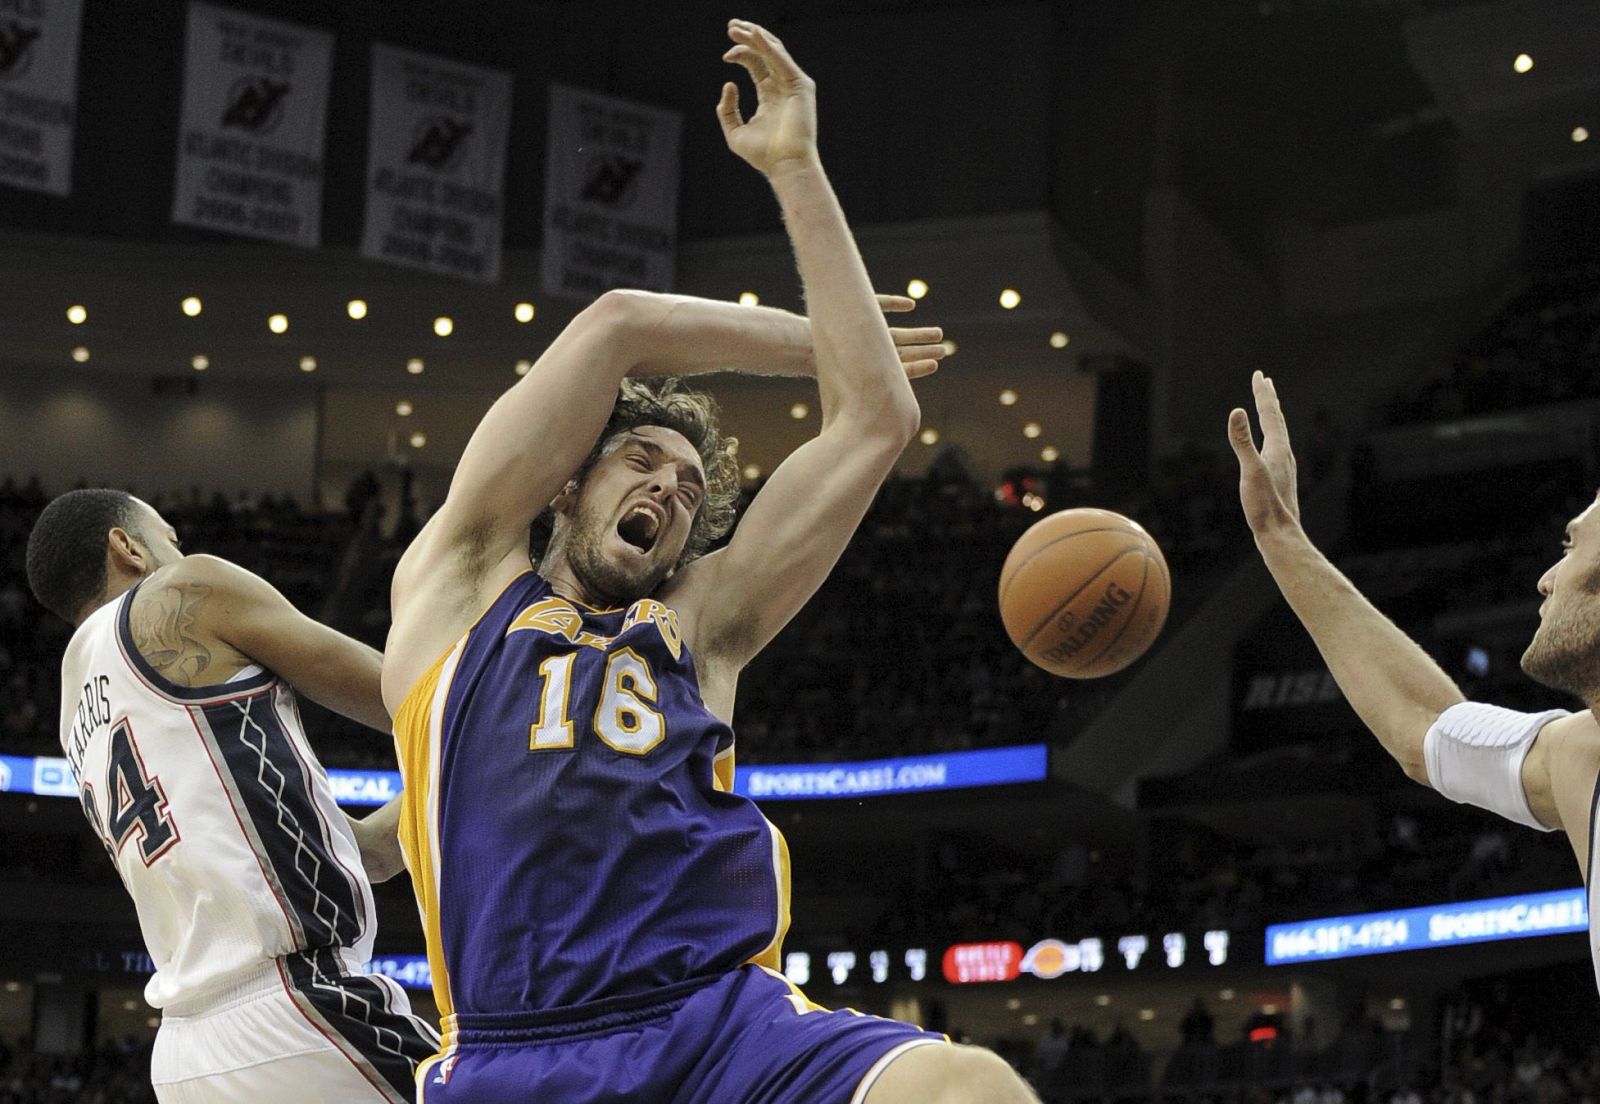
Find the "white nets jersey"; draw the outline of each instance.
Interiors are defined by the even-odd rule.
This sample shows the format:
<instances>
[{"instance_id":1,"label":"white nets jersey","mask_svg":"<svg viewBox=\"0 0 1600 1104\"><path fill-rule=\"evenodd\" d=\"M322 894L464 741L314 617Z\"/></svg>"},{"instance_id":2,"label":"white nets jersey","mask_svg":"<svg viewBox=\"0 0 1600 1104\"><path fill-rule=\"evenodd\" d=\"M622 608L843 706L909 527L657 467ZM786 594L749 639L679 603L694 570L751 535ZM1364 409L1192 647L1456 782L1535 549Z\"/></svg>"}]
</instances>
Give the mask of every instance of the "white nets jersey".
<instances>
[{"instance_id":1,"label":"white nets jersey","mask_svg":"<svg viewBox=\"0 0 1600 1104\"><path fill-rule=\"evenodd\" d=\"M136 588L93 613L74 633L63 660L62 745L78 781L83 810L110 855L135 903L145 943L157 969L145 994L153 1007L191 1006L238 984L285 954L328 947L361 964L371 956L374 904L353 834L334 801L326 774L309 750L293 692L269 672L251 667L227 684L194 689L164 679L134 648L127 621Z\"/></svg>"}]
</instances>

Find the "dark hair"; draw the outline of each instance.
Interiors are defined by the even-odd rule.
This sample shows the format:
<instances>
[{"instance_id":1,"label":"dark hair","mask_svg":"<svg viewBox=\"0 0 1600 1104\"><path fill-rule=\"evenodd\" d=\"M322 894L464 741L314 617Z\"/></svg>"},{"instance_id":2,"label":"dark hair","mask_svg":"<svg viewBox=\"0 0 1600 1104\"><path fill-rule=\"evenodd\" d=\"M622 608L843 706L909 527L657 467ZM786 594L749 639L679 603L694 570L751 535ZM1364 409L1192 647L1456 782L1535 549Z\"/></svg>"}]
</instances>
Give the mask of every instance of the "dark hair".
<instances>
[{"instance_id":1,"label":"dark hair","mask_svg":"<svg viewBox=\"0 0 1600 1104\"><path fill-rule=\"evenodd\" d=\"M697 513L678 568L696 558L733 526L740 487L736 456L737 440L723 435L718 425L718 406L710 395L683 387L677 379L669 377L647 382L625 379L610 417L595 445L573 476L580 485L597 461L613 449L619 436L641 426L658 426L679 432L696 449L706 473L706 494ZM536 567L547 549L554 525L555 511L547 507L529 527L529 556Z\"/></svg>"},{"instance_id":2,"label":"dark hair","mask_svg":"<svg viewBox=\"0 0 1600 1104\"><path fill-rule=\"evenodd\" d=\"M98 488L74 490L58 496L45 507L31 531L26 550L26 572L30 588L38 601L57 616L72 624L85 606L105 590L107 537L112 528L122 528L142 541L134 497L120 490Z\"/></svg>"}]
</instances>

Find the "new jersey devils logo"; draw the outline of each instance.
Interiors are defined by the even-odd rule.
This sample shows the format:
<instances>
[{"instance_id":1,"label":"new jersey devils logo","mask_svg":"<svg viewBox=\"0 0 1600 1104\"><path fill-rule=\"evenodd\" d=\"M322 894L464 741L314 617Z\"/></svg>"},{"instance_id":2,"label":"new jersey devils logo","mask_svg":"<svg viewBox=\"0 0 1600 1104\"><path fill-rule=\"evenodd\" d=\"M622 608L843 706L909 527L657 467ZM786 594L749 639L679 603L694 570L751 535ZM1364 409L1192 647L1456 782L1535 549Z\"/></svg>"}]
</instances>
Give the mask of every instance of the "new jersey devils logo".
<instances>
[{"instance_id":1,"label":"new jersey devils logo","mask_svg":"<svg viewBox=\"0 0 1600 1104\"><path fill-rule=\"evenodd\" d=\"M0 80L14 79L27 73L31 67L33 59L33 45L40 38L42 31L39 27L26 26L13 19L0 26Z\"/></svg>"},{"instance_id":2,"label":"new jersey devils logo","mask_svg":"<svg viewBox=\"0 0 1600 1104\"><path fill-rule=\"evenodd\" d=\"M619 154L611 153L593 156L586 167L585 180L581 193L582 199L616 208L627 208L634 200L639 177L644 165L644 161Z\"/></svg>"},{"instance_id":3,"label":"new jersey devils logo","mask_svg":"<svg viewBox=\"0 0 1600 1104\"><path fill-rule=\"evenodd\" d=\"M264 77L243 77L234 83L227 98L228 103L221 120L222 126L239 128L259 135L270 134L281 123L285 98L291 87L287 82L280 82Z\"/></svg>"},{"instance_id":4,"label":"new jersey devils logo","mask_svg":"<svg viewBox=\"0 0 1600 1104\"><path fill-rule=\"evenodd\" d=\"M449 172L454 170L466 152L465 139L473 132L473 124L456 120L447 116L437 116L421 121L413 135L413 144L407 158L408 164L419 164L438 172Z\"/></svg>"}]
</instances>

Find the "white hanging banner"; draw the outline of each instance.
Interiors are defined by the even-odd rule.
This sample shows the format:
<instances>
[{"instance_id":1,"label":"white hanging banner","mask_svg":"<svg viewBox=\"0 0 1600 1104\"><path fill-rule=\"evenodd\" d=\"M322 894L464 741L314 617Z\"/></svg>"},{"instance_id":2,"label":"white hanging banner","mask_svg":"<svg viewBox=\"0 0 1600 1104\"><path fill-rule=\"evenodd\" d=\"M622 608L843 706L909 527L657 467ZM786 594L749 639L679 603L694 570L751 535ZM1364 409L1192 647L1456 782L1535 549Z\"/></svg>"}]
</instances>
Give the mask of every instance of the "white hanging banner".
<instances>
[{"instance_id":1,"label":"white hanging banner","mask_svg":"<svg viewBox=\"0 0 1600 1104\"><path fill-rule=\"evenodd\" d=\"M669 291L675 279L677 216L682 115L677 112L555 84L551 89L541 281L547 293L587 298L617 287Z\"/></svg>"},{"instance_id":2,"label":"white hanging banner","mask_svg":"<svg viewBox=\"0 0 1600 1104\"><path fill-rule=\"evenodd\" d=\"M70 193L82 0L12 0L0 3L0 184L62 196Z\"/></svg>"},{"instance_id":3,"label":"white hanging banner","mask_svg":"<svg viewBox=\"0 0 1600 1104\"><path fill-rule=\"evenodd\" d=\"M372 104L367 203L362 252L366 257L485 282L497 281L500 274L505 155L509 132L512 83L510 74L375 43L372 56Z\"/></svg>"},{"instance_id":4,"label":"white hanging banner","mask_svg":"<svg viewBox=\"0 0 1600 1104\"><path fill-rule=\"evenodd\" d=\"M325 127L333 42L332 33L192 0L188 13L185 68L173 216L174 222L309 247L320 244Z\"/></svg>"}]
</instances>

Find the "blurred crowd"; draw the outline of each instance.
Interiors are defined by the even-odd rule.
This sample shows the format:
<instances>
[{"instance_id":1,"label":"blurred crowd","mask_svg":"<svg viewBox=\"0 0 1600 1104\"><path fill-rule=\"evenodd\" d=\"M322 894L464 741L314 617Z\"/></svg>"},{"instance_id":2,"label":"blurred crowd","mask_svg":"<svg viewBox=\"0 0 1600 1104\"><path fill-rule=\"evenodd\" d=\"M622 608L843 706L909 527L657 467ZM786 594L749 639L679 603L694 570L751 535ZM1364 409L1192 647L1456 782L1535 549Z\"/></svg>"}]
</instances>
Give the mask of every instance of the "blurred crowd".
<instances>
[{"instance_id":1,"label":"blurred crowd","mask_svg":"<svg viewBox=\"0 0 1600 1104\"><path fill-rule=\"evenodd\" d=\"M1446 371L1394 402L1387 413L1390 424L1441 421L1523 407L1600 397L1600 377L1592 370L1600 353L1600 269L1591 268L1537 280L1509 303L1462 349Z\"/></svg>"},{"instance_id":2,"label":"blurred crowd","mask_svg":"<svg viewBox=\"0 0 1600 1104\"><path fill-rule=\"evenodd\" d=\"M107 1043L78 1055L65 1057L35 1053L30 1040L24 1039L12 1044L0 1038L0 1104L154 1104L155 1098L149 1082L150 1046L130 1039L118 1044Z\"/></svg>"}]
</instances>

